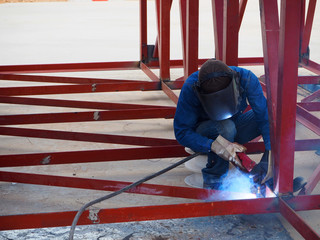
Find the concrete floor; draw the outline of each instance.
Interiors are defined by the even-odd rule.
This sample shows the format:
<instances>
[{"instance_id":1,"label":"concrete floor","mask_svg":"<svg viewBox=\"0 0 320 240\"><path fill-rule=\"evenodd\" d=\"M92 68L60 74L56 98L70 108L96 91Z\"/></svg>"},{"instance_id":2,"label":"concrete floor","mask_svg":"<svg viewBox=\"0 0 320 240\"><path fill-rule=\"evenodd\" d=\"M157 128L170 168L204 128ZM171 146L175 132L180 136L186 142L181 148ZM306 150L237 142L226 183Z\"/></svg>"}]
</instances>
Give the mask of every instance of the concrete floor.
<instances>
[{"instance_id":1,"label":"concrete floor","mask_svg":"<svg viewBox=\"0 0 320 240\"><path fill-rule=\"evenodd\" d=\"M69 2L49 3L17 3L0 5L0 65L124 61L139 60L139 5L137 0L110 0L106 2L95 2L74 0ZM115 224L81 227L81 239L264 239L302 239L288 223L275 213L257 216L228 216L194 219L144 222L140 223ZM0 187L0 214L16 214L42 212L77 210L84 204L107 193L102 191L84 190L1 182ZM47 166L8 168L2 170L18 171L66 176L71 176L124 181L136 181L180 159L154 159L148 160L80 164L72 164L60 166ZM174 139L171 119L74 123L28 125L29 128L60 130L166 138ZM120 148L128 146L121 145L66 141L5 136L0 136L0 154L9 154L79 150ZM66 99L175 106L163 92L105 93L37 96L43 98ZM258 1L249 1L240 32L240 44L239 57L262 56L262 52ZM128 194L124 194L95 206L99 208L109 208L193 202L185 199ZM200 39L199 58L209 58L214 56L213 36L211 18L210 1L200 0ZM0 232L0 239L66 239L68 228L55 228L53 229L10 231ZM132 71L102 71L46 74L49 75L148 80L147 76L139 70ZM295 156L295 175L307 178L320 163L320 157L313 152L297 152ZM0 104L0 115L13 114L76 111L88 111L81 109ZM171 39L171 59L181 59L178 1L174 1L171 17L172 24ZM149 182L166 185L185 186L184 178L191 173L183 165ZM320 10L318 4L310 44L312 61L320 62ZM148 37L150 45L154 43L156 37L154 13L154 3L150 0L148 5L149 27ZM298 213L316 230L320 232L319 210ZM319 137L297 122L296 139L315 138ZM39 83L1 81L0 86L24 86L39 85ZM171 74L172 80L182 76L182 69L172 69ZM264 73L263 67L247 67L259 76ZM307 95L305 91L299 90L298 100ZM319 183L313 193L320 194ZM309 72L301 70L300 75L310 75Z\"/></svg>"}]
</instances>

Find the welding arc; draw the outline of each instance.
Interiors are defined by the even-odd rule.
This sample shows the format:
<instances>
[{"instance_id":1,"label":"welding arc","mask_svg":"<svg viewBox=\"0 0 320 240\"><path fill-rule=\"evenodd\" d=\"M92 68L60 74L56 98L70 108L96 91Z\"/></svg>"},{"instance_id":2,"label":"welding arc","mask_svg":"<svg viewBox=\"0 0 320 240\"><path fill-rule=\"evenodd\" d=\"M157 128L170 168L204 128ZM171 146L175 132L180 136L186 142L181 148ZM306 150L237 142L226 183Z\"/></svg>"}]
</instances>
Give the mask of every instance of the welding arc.
<instances>
[{"instance_id":1,"label":"welding arc","mask_svg":"<svg viewBox=\"0 0 320 240\"><path fill-rule=\"evenodd\" d=\"M178 166L186 162L199 155L201 154L199 153L195 153L181 160L162 170L150 175L145 177L140 180L129 185L117 191L107 195L94 200L84 205L80 208L75 217L72 224L69 234L69 240L73 240L74 232L75 232L75 228L80 217L85 210L89 207L93 205L118 195L128 190L141 184L142 183L154 178L168 171L173 169Z\"/></svg>"}]
</instances>

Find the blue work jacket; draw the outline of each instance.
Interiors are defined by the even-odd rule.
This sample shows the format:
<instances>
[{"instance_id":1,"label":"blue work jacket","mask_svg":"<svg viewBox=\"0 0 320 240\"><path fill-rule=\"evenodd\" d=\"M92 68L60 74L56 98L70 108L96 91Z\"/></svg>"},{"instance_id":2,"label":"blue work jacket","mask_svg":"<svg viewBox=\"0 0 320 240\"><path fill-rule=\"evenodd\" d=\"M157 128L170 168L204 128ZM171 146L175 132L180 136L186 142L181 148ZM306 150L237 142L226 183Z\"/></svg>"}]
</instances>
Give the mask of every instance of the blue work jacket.
<instances>
[{"instance_id":1,"label":"blue work jacket","mask_svg":"<svg viewBox=\"0 0 320 240\"><path fill-rule=\"evenodd\" d=\"M214 139L210 139L195 132L195 130L199 123L209 119L209 118L202 106L195 92L193 87L198 79L198 71L190 75L186 80L181 90L180 94L174 119L174 125L175 137L180 144L197 152L203 152L203 153L211 151L211 145ZM266 150L270 150L270 140L267 101L263 94L262 88L258 79L251 71L246 69L232 66L230 66L231 69L240 73L240 84L242 99L239 111L243 112L247 107L249 103L254 113L263 138Z\"/></svg>"}]
</instances>

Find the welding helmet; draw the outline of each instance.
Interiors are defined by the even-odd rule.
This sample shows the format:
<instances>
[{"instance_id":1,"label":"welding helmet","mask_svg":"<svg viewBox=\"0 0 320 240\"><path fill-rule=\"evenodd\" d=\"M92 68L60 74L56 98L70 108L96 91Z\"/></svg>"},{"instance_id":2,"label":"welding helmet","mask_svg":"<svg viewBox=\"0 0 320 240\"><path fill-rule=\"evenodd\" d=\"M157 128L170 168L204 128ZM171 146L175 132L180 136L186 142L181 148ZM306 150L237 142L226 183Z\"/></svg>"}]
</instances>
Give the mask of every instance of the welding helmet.
<instances>
[{"instance_id":1,"label":"welding helmet","mask_svg":"<svg viewBox=\"0 0 320 240\"><path fill-rule=\"evenodd\" d=\"M207 81L214 78L221 77L229 77L231 80L228 86L218 91L210 93L206 93L202 88L201 90L201 84L199 80L196 83L194 87L196 93L204 109L208 115L210 119L216 121L223 120L227 119L231 117L239 111L241 101L240 90L240 74L232 70L228 72L214 72L207 74L201 82Z\"/></svg>"}]
</instances>

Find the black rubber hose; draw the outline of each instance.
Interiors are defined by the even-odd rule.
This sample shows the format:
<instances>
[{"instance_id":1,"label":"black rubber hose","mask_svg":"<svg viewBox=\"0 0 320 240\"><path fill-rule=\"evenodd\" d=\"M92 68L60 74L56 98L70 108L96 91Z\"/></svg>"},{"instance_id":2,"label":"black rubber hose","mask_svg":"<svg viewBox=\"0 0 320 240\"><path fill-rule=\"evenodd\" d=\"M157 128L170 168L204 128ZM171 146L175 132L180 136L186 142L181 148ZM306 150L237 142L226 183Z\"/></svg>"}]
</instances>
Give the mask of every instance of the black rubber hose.
<instances>
[{"instance_id":1,"label":"black rubber hose","mask_svg":"<svg viewBox=\"0 0 320 240\"><path fill-rule=\"evenodd\" d=\"M195 153L181 160L162 170L157 172L129 185L117 191L107 195L94 200L82 206L77 213L73 221L69 234L69 240L73 240L74 232L75 232L75 228L80 217L85 210L89 207L93 205L118 195L132 188L137 186L142 183L154 178L184 163L201 154L199 153Z\"/></svg>"}]
</instances>

